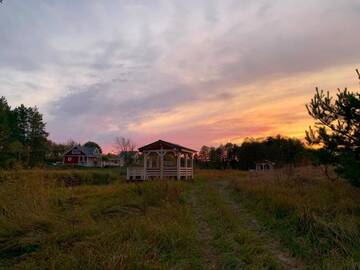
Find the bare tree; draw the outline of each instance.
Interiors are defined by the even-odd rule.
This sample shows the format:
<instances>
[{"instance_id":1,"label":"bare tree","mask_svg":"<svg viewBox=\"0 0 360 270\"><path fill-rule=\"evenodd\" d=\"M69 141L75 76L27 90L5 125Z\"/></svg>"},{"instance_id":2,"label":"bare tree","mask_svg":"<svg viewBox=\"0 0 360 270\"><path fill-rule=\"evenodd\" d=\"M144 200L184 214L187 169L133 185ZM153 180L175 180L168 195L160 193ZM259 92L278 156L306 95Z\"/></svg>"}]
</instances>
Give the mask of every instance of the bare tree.
<instances>
[{"instance_id":1,"label":"bare tree","mask_svg":"<svg viewBox=\"0 0 360 270\"><path fill-rule=\"evenodd\" d=\"M80 145L80 143L75 141L76 140L70 139L64 144L69 148L71 148L77 145Z\"/></svg>"},{"instance_id":2,"label":"bare tree","mask_svg":"<svg viewBox=\"0 0 360 270\"><path fill-rule=\"evenodd\" d=\"M121 155L124 160L126 166L128 166L134 163L136 159L134 152L136 148L136 145L131 139L123 137L116 137L115 140L115 147L117 148L119 155Z\"/></svg>"},{"instance_id":3,"label":"bare tree","mask_svg":"<svg viewBox=\"0 0 360 270\"><path fill-rule=\"evenodd\" d=\"M131 152L135 150L136 149L136 145L131 139L123 137L116 137L115 140L115 146L119 153L124 152Z\"/></svg>"}]
</instances>

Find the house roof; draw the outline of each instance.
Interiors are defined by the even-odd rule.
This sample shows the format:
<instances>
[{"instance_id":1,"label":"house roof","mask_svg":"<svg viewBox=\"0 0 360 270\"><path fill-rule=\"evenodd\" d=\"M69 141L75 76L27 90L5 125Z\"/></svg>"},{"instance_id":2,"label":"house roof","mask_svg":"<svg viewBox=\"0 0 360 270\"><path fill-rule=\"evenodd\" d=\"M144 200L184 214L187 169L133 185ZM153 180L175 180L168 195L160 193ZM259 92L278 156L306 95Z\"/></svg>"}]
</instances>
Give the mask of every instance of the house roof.
<instances>
[{"instance_id":1,"label":"house roof","mask_svg":"<svg viewBox=\"0 0 360 270\"><path fill-rule=\"evenodd\" d=\"M83 146L81 147L83 152L84 152L86 156L99 156L100 154L100 153L97 147L85 147Z\"/></svg>"},{"instance_id":2,"label":"house roof","mask_svg":"<svg viewBox=\"0 0 360 270\"><path fill-rule=\"evenodd\" d=\"M73 149L77 149L82 152L85 156L92 157L97 157L101 155L101 154L97 148L95 147L85 147L80 145L76 145L66 151L64 154L65 155L70 154Z\"/></svg>"},{"instance_id":3,"label":"house roof","mask_svg":"<svg viewBox=\"0 0 360 270\"><path fill-rule=\"evenodd\" d=\"M166 149L167 150L174 150L174 149L181 152L193 152L193 153L197 152L197 151L180 145L165 141L161 140L159 140L154 142L139 148L139 152L154 150Z\"/></svg>"},{"instance_id":4,"label":"house roof","mask_svg":"<svg viewBox=\"0 0 360 270\"><path fill-rule=\"evenodd\" d=\"M269 160L260 160L254 163L259 164L270 164L275 165L275 163Z\"/></svg>"}]
</instances>

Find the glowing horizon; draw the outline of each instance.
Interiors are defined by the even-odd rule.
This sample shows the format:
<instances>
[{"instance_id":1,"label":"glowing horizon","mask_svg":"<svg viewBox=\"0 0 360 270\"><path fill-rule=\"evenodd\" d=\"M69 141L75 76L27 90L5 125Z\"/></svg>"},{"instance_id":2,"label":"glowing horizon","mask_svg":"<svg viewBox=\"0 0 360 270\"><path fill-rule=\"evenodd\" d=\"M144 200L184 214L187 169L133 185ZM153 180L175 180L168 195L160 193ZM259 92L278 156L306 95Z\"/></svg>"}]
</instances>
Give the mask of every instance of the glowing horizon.
<instances>
[{"instance_id":1,"label":"glowing horizon","mask_svg":"<svg viewBox=\"0 0 360 270\"><path fill-rule=\"evenodd\" d=\"M112 0L105 2L81 0L77 1L39 2L31 0L25 3L6 1L0 7L0 35L2 39L0 54L0 96L5 96L13 107L23 103L28 106L38 106L45 118L51 141L64 142L70 139L83 143L90 140L98 142L107 152L112 150L115 136L129 137L139 146L161 139L198 149L203 145L217 145L229 142L240 143L247 137L285 136L303 138L306 130L313 122L306 112L305 105L312 97L316 87L333 92L338 88L347 87L355 92L360 90L354 70L359 67L360 51L356 49L360 44L357 26L360 18L360 4L357 0L341 1L321 0L309 3L295 0L286 2L261 0L187 1L143 1Z\"/></svg>"}]
</instances>

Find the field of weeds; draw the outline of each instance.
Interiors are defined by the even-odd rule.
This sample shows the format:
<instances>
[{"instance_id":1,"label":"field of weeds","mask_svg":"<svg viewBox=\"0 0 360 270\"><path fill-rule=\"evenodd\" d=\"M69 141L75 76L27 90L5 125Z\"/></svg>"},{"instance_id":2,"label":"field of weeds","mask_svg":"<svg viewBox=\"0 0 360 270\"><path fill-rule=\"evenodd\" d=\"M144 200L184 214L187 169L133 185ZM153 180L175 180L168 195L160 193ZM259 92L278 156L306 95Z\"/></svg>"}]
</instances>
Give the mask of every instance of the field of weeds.
<instances>
[{"instance_id":1,"label":"field of weeds","mask_svg":"<svg viewBox=\"0 0 360 270\"><path fill-rule=\"evenodd\" d=\"M330 182L316 168L296 169L291 175L283 170L259 174L236 171L223 171L209 170L197 171L195 181L156 181L140 183L128 183L116 170L38 170L0 173L0 269L359 269L360 253L360 191L341 181Z\"/></svg>"},{"instance_id":2,"label":"field of weeds","mask_svg":"<svg viewBox=\"0 0 360 270\"><path fill-rule=\"evenodd\" d=\"M107 185L88 185L71 186L61 185L56 181L51 181L34 173L21 177L13 177L0 184L0 268L11 269L167 269L171 266L180 269L196 269L198 262L194 237L192 218L184 203L183 195L187 187L186 183L174 182L160 182L136 184L127 184L121 178Z\"/></svg>"},{"instance_id":3,"label":"field of weeds","mask_svg":"<svg viewBox=\"0 0 360 270\"><path fill-rule=\"evenodd\" d=\"M295 256L300 258L308 264L320 269L359 269L360 265L360 190L341 180L330 181L317 169L309 167L295 170L290 176L284 169L266 173L255 173L239 178L233 177L231 181L231 187L235 190L234 194L237 202L242 204L262 222L264 226L270 230L272 234L277 236L281 241Z\"/></svg>"},{"instance_id":4,"label":"field of weeds","mask_svg":"<svg viewBox=\"0 0 360 270\"><path fill-rule=\"evenodd\" d=\"M48 182L54 182L60 185L70 186L85 185L95 185L108 184L117 180L122 179L121 176L122 170L115 168L111 169L89 168L84 168L72 169L36 169L30 170L8 171L0 171L0 183L8 181L17 179L21 181L27 181L27 179L44 179Z\"/></svg>"}]
</instances>

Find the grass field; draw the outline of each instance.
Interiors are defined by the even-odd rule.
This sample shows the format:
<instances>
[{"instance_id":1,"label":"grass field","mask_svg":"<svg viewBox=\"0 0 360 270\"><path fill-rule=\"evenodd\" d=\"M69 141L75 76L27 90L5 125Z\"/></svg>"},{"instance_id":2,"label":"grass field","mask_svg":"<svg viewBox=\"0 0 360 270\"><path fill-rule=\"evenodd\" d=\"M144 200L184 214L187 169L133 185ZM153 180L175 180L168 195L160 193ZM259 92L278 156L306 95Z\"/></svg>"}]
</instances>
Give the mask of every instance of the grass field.
<instances>
[{"instance_id":1,"label":"grass field","mask_svg":"<svg viewBox=\"0 0 360 270\"><path fill-rule=\"evenodd\" d=\"M251 174L238 171L197 171L195 182L171 181L158 181L143 183L127 183L117 170L43 170L0 173L0 269L360 269L360 191L342 182L329 182L316 170L307 168L295 171L292 175L279 171L263 174Z\"/></svg>"}]
</instances>

